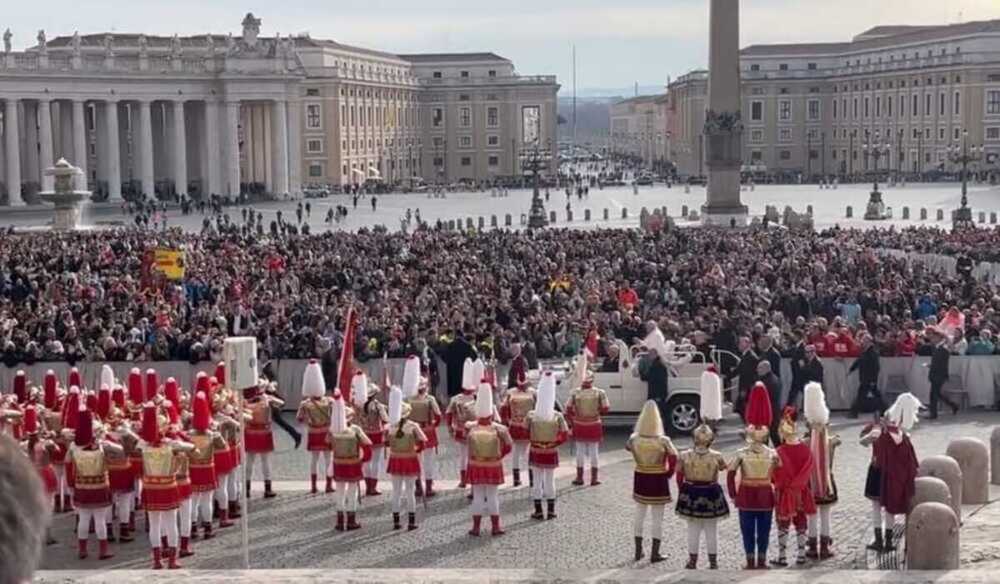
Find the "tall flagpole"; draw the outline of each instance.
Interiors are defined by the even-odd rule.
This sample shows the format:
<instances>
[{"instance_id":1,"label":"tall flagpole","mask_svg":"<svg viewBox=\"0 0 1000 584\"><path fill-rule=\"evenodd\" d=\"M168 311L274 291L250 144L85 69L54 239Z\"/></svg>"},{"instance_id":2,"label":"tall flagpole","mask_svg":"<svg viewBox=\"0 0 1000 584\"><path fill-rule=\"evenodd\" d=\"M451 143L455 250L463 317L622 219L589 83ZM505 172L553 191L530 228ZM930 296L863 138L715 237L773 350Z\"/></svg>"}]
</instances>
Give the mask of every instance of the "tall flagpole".
<instances>
[{"instance_id":1,"label":"tall flagpole","mask_svg":"<svg viewBox=\"0 0 1000 584\"><path fill-rule=\"evenodd\" d=\"M576 152L577 134L577 71L576 48L575 43L572 47L572 82L573 86L572 109L572 149L571 156L575 156Z\"/></svg>"}]
</instances>

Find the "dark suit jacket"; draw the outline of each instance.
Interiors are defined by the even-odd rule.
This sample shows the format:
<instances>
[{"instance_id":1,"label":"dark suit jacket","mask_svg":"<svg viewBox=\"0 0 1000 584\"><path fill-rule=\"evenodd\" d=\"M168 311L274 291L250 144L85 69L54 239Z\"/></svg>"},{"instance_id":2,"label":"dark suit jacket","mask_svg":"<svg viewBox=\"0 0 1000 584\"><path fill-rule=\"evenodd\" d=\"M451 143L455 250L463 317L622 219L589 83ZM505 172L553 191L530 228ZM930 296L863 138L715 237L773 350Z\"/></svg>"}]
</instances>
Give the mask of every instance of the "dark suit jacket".
<instances>
[{"instance_id":1,"label":"dark suit jacket","mask_svg":"<svg viewBox=\"0 0 1000 584\"><path fill-rule=\"evenodd\" d=\"M860 357L854 361L848 372L859 371L859 382L861 386L867 386L877 384L880 370L880 361L877 351L873 344L862 353Z\"/></svg>"},{"instance_id":2,"label":"dark suit jacket","mask_svg":"<svg viewBox=\"0 0 1000 584\"><path fill-rule=\"evenodd\" d=\"M748 392L753 386L758 379L756 368L760 360L757 354L751 349L742 354L737 369L739 380L739 390L742 392Z\"/></svg>"},{"instance_id":3,"label":"dark suit jacket","mask_svg":"<svg viewBox=\"0 0 1000 584\"><path fill-rule=\"evenodd\" d=\"M935 347L933 352L929 370L929 381L932 383L942 383L949 378L949 369L950 351L942 344Z\"/></svg>"}]
</instances>

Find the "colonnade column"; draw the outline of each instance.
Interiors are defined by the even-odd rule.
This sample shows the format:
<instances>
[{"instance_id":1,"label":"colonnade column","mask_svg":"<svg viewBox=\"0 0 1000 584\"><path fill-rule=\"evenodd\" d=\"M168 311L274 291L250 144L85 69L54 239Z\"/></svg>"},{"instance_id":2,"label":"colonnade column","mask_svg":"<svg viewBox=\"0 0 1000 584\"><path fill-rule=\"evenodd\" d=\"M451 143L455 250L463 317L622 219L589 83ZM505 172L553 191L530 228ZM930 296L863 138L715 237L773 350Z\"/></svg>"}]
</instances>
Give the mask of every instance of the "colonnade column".
<instances>
[{"instance_id":1,"label":"colonnade column","mask_svg":"<svg viewBox=\"0 0 1000 584\"><path fill-rule=\"evenodd\" d=\"M51 101L46 99L41 99L38 103L39 145L39 162L41 178L41 186L43 191L52 191L54 188L54 177L47 175L45 171L53 166L53 147Z\"/></svg>"},{"instance_id":2,"label":"colonnade column","mask_svg":"<svg viewBox=\"0 0 1000 584\"><path fill-rule=\"evenodd\" d=\"M301 193L302 173L301 154L302 150L301 125L301 111L302 105L301 101L292 100L287 103L288 161L289 175L288 173L289 191L293 194Z\"/></svg>"},{"instance_id":3,"label":"colonnade column","mask_svg":"<svg viewBox=\"0 0 1000 584\"><path fill-rule=\"evenodd\" d=\"M239 140L240 101L228 101L224 104L226 109L225 156L224 168L225 167L226 194L237 198L240 194L240 163Z\"/></svg>"},{"instance_id":4,"label":"colonnade column","mask_svg":"<svg viewBox=\"0 0 1000 584\"><path fill-rule=\"evenodd\" d=\"M222 157L220 151L218 102L210 99L205 101L205 109L206 143L207 159L203 178L207 191L202 195L220 194L222 191L220 183L220 179L222 164Z\"/></svg>"},{"instance_id":5,"label":"colonnade column","mask_svg":"<svg viewBox=\"0 0 1000 584\"><path fill-rule=\"evenodd\" d=\"M177 196L187 195L188 179L186 153L186 135L184 105L184 101L178 100L173 102L173 163L175 190Z\"/></svg>"},{"instance_id":6,"label":"colonnade column","mask_svg":"<svg viewBox=\"0 0 1000 584\"><path fill-rule=\"evenodd\" d=\"M76 159L72 163L78 167L83 175L78 188L82 190L86 190L88 186L88 160L89 156L87 140L85 117L85 105L83 100L73 100L72 105L72 123L73 151Z\"/></svg>"},{"instance_id":7,"label":"colonnade column","mask_svg":"<svg viewBox=\"0 0 1000 584\"><path fill-rule=\"evenodd\" d=\"M120 150L118 108L118 100L106 100L104 104L104 113L106 128L106 135L107 144L105 149L108 189L109 194L108 201L112 202L121 201Z\"/></svg>"},{"instance_id":8,"label":"colonnade column","mask_svg":"<svg viewBox=\"0 0 1000 584\"><path fill-rule=\"evenodd\" d=\"M23 206L24 202L21 196L20 140L18 129L18 100L8 97L5 102L5 115L4 119L6 166L6 174L5 178L7 190L8 204L12 206Z\"/></svg>"},{"instance_id":9,"label":"colonnade column","mask_svg":"<svg viewBox=\"0 0 1000 584\"><path fill-rule=\"evenodd\" d=\"M140 176L142 192L151 198L155 197L155 182L152 126L151 101L139 101L139 143L138 147L140 159Z\"/></svg>"},{"instance_id":10,"label":"colonnade column","mask_svg":"<svg viewBox=\"0 0 1000 584\"><path fill-rule=\"evenodd\" d=\"M285 100L275 100L271 105L271 123L273 182L273 190L276 195L281 195L289 193L288 174L288 140L286 104Z\"/></svg>"}]
</instances>

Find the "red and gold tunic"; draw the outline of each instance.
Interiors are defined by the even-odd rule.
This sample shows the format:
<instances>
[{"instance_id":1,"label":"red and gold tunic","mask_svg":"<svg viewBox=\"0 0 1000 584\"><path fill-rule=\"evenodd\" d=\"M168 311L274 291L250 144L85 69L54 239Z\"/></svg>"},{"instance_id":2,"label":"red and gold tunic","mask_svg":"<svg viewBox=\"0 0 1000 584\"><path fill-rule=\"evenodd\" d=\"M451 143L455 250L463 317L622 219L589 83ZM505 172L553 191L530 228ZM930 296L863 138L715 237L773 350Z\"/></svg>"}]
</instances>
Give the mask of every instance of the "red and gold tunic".
<instances>
[{"instance_id":1,"label":"red and gold tunic","mask_svg":"<svg viewBox=\"0 0 1000 584\"><path fill-rule=\"evenodd\" d=\"M593 387L584 389L579 389L573 392L567 405L567 414L570 420L574 442L601 442L603 438L603 424L601 416L609 411L609 402L605 391L598 388Z\"/></svg>"},{"instance_id":2,"label":"red and gold tunic","mask_svg":"<svg viewBox=\"0 0 1000 584\"><path fill-rule=\"evenodd\" d=\"M69 460L74 464L75 474L73 497L74 506L82 508L102 508L111 505L112 501L104 451L100 448L85 449L74 446L70 451Z\"/></svg>"},{"instance_id":3,"label":"red and gold tunic","mask_svg":"<svg viewBox=\"0 0 1000 584\"><path fill-rule=\"evenodd\" d=\"M62 467L66 461L69 449L69 443L61 436L62 426L61 414L59 410L51 410L45 409L43 415L46 429L55 435L54 441L57 447L51 451L50 462L57 467Z\"/></svg>"},{"instance_id":4,"label":"red and gold tunic","mask_svg":"<svg viewBox=\"0 0 1000 584\"><path fill-rule=\"evenodd\" d=\"M437 428L441 422L442 416L437 400L432 396L424 392L406 400L412 408L408 419L418 424L425 435L427 439L425 449L436 448L438 445Z\"/></svg>"},{"instance_id":5,"label":"red and gold tunic","mask_svg":"<svg viewBox=\"0 0 1000 584\"><path fill-rule=\"evenodd\" d=\"M332 446L333 458L333 477L336 482L360 482L363 478L362 464L371 459L371 442L364 431L358 426L350 424L344 432L330 434L330 442Z\"/></svg>"},{"instance_id":6,"label":"red and gold tunic","mask_svg":"<svg viewBox=\"0 0 1000 584\"><path fill-rule=\"evenodd\" d=\"M214 491L218 486L218 480L216 472L215 457L217 451L227 449L228 445L219 433L212 432L192 433L190 438L194 448L188 455L191 486L192 491L197 493Z\"/></svg>"},{"instance_id":7,"label":"red and gold tunic","mask_svg":"<svg viewBox=\"0 0 1000 584\"><path fill-rule=\"evenodd\" d=\"M762 444L752 443L738 451L735 458L730 462L727 477L727 483L730 497L734 502L738 509L749 511L772 511L775 504L775 497L772 482L773 472L782 462L774 450ZM738 488L736 478L738 472L740 477Z\"/></svg>"},{"instance_id":8,"label":"red and gold tunic","mask_svg":"<svg viewBox=\"0 0 1000 584\"><path fill-rule=\"evenodd\" d=\"M466 443L467 431L467 426L476 419L474 407L475 401L475 394L462 393L453 397L445 411L445 420L455 440L462 443Z\"/></svg>"},{"instance_id":9,"label":"red and gold tunic","mask_svg":"<svg viewBox=\"0 0 1000 584\"><path fill-rule=\"evenodd\" d=\"M54 442L48 440L35 442L32 450L27 452L32 461L48 495L54 494L58 488L58 483L53 466L51 465L50 458L51 453L55 448ZM28 444L26 442L23 447L28 448Z\"/></svg>"},{"instance_id":10,"label":"red and gold tunic","mask_svg":"<svg viewBox=\"0 0 1000 584\"><path fill-rule=\"evenodd\" d=\"M502 460L512 450L513 442L509 433L505 426L487 419L468 423L466 427L466 438L468 446L468 461L467 468L469 485L502 485L504 481L504 470Z\"/></svg>"},{"instance_id":11,"label":"red and gold tunic","mask_svg":"<svg viewBox=\"0 0 1000 584\"><path fill-rule=\"evenodd\" d=\"M298 421L306 423L308 428L307 437L307 450L311 452L316 451L329 451L331 447L328 441L328 436L331 413L331 399L324 397L304 399L300 404L296 417Z\"/></svg>"},{"instance_id":12,"label":"red and gold tunic","mask_svg":"<svg viewBox=\"0 0 1000 584\"><path fill-rule=\"evenodd\" d=\"M143 485L142 496L144 508L148 511L168 511L178 509L180 500L176 477L176 472L174 452L170 445L162 444L155 446L146 444L141 447L144 471L142 479Z\"/></svg>"},{"instance_id":13,"label":"red and gold tunic","mask_svg":"<svg viewBox=\"0 0 1000 584\"><path fill-rule=\"evenodd\" d=\"M239 425L236 421L226 417L220 417L221 422L220 427L223 439L214 450L213 456L216 476L221 477L227 475L235 469L238 465L238 447Z\"/></svg>"},{"instance_id":14,"label":"red and gold tunic","mask_svg":"<svg viewBox=\"0 0 1000 584\"><path fill-rule=\"evenodd\" d=\"M129 438L127 434L120 437L116 440L124 449L122 453L108 452L106 457L106 461L112 493L129 493L134 491L135 476L133 473L130 458L130 454L135 451L135 441ZM141 461L141 453L138 453L140 457Z\"/></svg>"},{"instance_id":15,"label":"red and gold tunic","mask_svg":"<svg viewBox=\"0 0 1000 584\"><path fill-rule=\"evenodd\" d=\"M189 464L189 458L187 453L181 452L176 452L174 456L175 460L176 473L175 474L178 492L179 501L183 501L191 498L192 492L192 485L190 477Z\"/></svg>"},{"instance_id":16,"label":"red and gold tunic","mask_svg":"<svg viewBox=\"0 0 1000 584\"><path fill-rule=\"evenodd\" d=\"M633 480L633 499L638 503L648 505L663 505L671 501L670 480L676 467L677 452L669 438L665 436L643 436L634 433L626 444L626 449L632 454L635 465Z\"/></svg>"},{"instance_id":17,"label":"red and gold tunic","mask_svg":"<svg viewBox=\"0 0 1000 584\"><path fill-rule=\"evenodd\" d=\"M419 477L421 473L419 454L426 444L427 440L419 425L412 421L407 420L403 423L401 428L397 427L389 429L388 437L389 457L387 468L387 473L394 476L404 476Z\"/></svg>"},{"instance_id":18,"label":"red and gold tunic","mask_svg":"<svg viewBox=\"0 0 1000 584\"><path fill-rule=\"evenodd\" d=\"M524 442L530 440L528 421L528 414L534 409L537 397L534 390L515 388L508 391L500 408L501 418L508 428L512 439L516 442Z\"/></svg>"},{"instance_id":19,"label":"red and gold tunic","mask_svg":"<svg viewBox=\"0 0 1000 584\"><path fill-rule=\"evenodd\" d=\"M380 448L384 447L386 425L388 421L388 415L385 406L380 402L373 398L364 405L357 420L367 436L373 448Z\"/></svg>"},{"instance_id":20,"label":"red and gold tunic","mask_svg":"<svg viewBox=\"0 0 1000 584\"><path fill-rule=\"evenodd\" d=\"M528 432L530 441L529 458L529 466L536 468L557 468L559 464L559 446L567 440L569 431L566 421L562 414L555 411L551 420L544 421L536 418L533 413L528 415L527 420Z\"/></svg>"},{"instance_id":21,"label":"red and gold tunic","mask_svg":"<svg viewBox=\"0 0 1000 584\"><path fill-rule=\"evenodd\" d=\"M269 453L274 451L274 438L271 425L271 409L269 400L265 397L246 405L251 417L244 429L246 453Z\"/></svg>"}]
</instances>

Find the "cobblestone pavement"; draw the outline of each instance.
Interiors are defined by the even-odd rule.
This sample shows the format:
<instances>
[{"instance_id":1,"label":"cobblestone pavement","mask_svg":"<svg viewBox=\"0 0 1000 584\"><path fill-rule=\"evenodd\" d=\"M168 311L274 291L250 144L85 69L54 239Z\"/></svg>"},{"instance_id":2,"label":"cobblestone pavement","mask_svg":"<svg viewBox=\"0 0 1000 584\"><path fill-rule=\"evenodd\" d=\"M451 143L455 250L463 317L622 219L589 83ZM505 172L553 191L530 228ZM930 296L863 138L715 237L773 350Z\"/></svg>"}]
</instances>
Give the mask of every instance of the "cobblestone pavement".
<instances>
[{"instance_id":1,"label":"cobblestone pavement","mask_svg":"<svg viewBox=\"0 0 1000 584\"><path fill-rule=\"evenodd\" d=\"M374 568L448 569L461 568L572 570L615 570L649 566L632 562L632 520L634 508L631 498L632 463L622 447L626 433L617 431L610 434L602 450L602 486L572 487L573 461L565 447L557 479L559 519L539 523L530 519L532 500L527 488L503 488L500 507L508 534L498 538L468 536L469 512L465 496L454 489L454 455L446 446L439 456L447 490L424 506L418 504L419 531L392 531L387 483L382 483L383 496L365 499L359 520L365 528L354 533L333 532L332 495L305 494L306 459L301 452L277 454L276 474L282 491L279 498L263 501L258 482L251 503L249 544L251 567L263 569L318 568ZM823 569L846 569L865 566L863 547L870 535L869 505L862 494L869 452L857 444L858 425L839 427L845 445L836 454L836 475L841 499L833 514L836 557L822 564ZM147 569L149 547L143 537L131 544L116 545L116 558L103 562L76 559L71 517L60 514L53 533L60 543L47 548L43 562L44 569ZM976 412L932 422L921 422L913 436L919 458L944 452L948 441L961 435L987 439L998 418L994 412ZM240 527L233 527L209 542L194 542L195 556L183 561L186 568L204 569L238 568L242 563ZM668 511L664 526L664 563L657 566L664 572L680 569L687 560L685 523ZM736 515L720 523L720 563L723 570L737 570L743 561ZM285 434L278 433L278 451L291 449ZM733 440L718 447L728 455L738 447ZM688 440L678 440L678 446L688 445Z\"/></svg>"}]
</instances>

